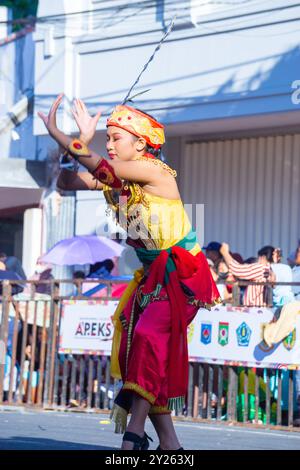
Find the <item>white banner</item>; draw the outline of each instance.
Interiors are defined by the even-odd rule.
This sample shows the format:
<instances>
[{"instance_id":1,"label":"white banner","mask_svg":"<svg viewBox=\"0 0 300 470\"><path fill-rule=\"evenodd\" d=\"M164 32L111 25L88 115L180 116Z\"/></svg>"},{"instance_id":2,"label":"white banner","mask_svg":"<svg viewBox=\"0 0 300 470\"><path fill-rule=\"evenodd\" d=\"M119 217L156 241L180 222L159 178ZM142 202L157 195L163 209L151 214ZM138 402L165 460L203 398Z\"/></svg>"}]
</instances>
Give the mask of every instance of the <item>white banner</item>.
<instances>
[{"instance_id":1,"label":"white banner","mask_svg":"<svg viewBox=\"0 0 300 470\"><path fill-rule=\"evenodd\" d=\"M262 334L264 325L270 322L274 315L272 310L267 308L256 308L221 306L216 306L210 311L203 309L199 310L196 317L189 327L188 332L189 356L191 361L203 362L215 364L237 365L255 367L278 368L300 368L300 314L294 330L286 339L270 348L264 343Z\"/></svg>"},{"instance_id":2,"label":"white banner","mask_svg":"<svg viewBox=\"0 0 300 470\"><path fill-rule=\"evenodd\" d=\"M72 301L64 301L62 306L60 332L59 345L59 353L85 354L98 355L105 355L110 356L111 350L113 331L112 317L119 301L83 300Z\"/></svg>"},{"instance_id":3,"label":"white banner","mask_svg":"<svg viewBox=\"0 0 300 470\"><path fill-rule=\"evenodd\" d=\"M188 329L189 361L218 364L273 368L300 368L300 314L294 330L285 340L270 348L262 340L263 327L272 320L274 315L272 309L223 306L216 306L210 311L201 308ZM102 355L110 356L113 333L112 317L119 301L83 300L63 301L60 330L59 353L64 353Z\"/></svg>"}]
</instances>

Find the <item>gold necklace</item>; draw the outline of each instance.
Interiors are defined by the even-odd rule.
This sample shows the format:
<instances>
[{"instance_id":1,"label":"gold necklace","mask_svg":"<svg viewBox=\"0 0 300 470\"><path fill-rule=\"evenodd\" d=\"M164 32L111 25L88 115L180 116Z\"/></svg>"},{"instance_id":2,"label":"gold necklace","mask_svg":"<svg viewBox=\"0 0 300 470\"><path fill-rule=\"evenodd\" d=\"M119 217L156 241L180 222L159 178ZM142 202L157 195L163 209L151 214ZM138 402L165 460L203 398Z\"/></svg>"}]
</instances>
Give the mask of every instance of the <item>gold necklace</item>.
<instances>
[{"instance_id":1,"label":"gold necklace","mask_svg":"<svg viewBox=\"0 0 300 470\"><path fill-rule=\"evenodd\" d=\"M135 159L136 160L141 160L151 162L155 164L160 166L167 171L175 178L177 177L177 173L176 170L170 168L167 164L156 158L151 158L143 156L141 156Z\"/></svg>"}]
</instances>

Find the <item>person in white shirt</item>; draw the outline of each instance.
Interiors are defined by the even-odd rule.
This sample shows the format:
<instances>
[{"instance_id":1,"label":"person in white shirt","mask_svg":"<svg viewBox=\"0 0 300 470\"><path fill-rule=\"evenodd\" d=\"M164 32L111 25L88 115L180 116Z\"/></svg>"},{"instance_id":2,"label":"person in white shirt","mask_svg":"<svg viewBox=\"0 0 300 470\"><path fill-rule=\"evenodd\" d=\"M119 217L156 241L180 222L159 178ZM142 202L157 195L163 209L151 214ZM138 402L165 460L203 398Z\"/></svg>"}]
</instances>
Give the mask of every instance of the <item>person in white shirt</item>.
<instances>
[{"instance_id":1,"label":"person in white shirt","mask_svg":"<svg viewBox=\"0 0 300 470\"><path fill-rule=\"evenodd\" d=\"M293 272L290 266L286 264L281 263L282 253L280 248L276 248L273 253L273 263L271 264L271 268L276 278L276 283L281 282L293 283ZM274 307L282 306L286 304L295 300L294 294L291 285L275 285L273 291L273 303Z\"/></svg>"}]
</instances>

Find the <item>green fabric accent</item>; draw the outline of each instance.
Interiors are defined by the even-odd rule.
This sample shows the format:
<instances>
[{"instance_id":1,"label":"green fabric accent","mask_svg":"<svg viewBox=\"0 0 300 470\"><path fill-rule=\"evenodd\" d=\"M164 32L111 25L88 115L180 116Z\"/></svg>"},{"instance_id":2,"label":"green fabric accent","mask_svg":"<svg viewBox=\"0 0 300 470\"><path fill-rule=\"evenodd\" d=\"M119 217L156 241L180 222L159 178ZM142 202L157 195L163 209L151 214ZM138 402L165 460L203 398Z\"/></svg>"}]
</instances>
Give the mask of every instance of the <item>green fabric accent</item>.
<instances>
[{"instance_id":1,"label":"green fabric accent","mask_svg":"<svg viewBox=\"0 0 300 470\"><path fill-rule=\"evenodd\" d=\"M164 276L164 280L165 284L169 284L169 276L172 272L176 270L176 268L171 256L170 257L172 247L165 250L149 250L142 248L136 248L135 250L138 257L141 262L146 265L150 265L159 255L163 251L167 251L169 255L166 266L166 270ZM193 248L197 242L197 237L195 231L191 230L183 239L182 239L177 243L173 246L178 246L183 248L189 250Z\"/></svg>"},{"instance_id":2,"label":"green fabric accent","mask_svg":"<svg viewBox=\"0 0 300 470\"><path fill-rule=\"evenodd\" d=\"M167 260L166 267L164 275L164 285L169 284L170 274L176 270L176 267L171 255L171 251L172 247L165 250L149 250L142 248L136 248L135 250L138 257L141 262L145 265L150 265L159 256L162 251L167 251L169 255ZM191 230L183 239L182 239L177 243L173 246L179 246L187 250L192 249L195 245L197 241L197 237L195 231ZM140 306L144 308L148 305L152 297L158 295L162 289L162 285L158 283L153 291L149 293L144 294L140 302Z\"/></svg>"},{"instance_id":3,"label":"green fabric accent","mask_svg":"<svg viewBox=\"0 0 300 470\"><path fill-rule=\"evenodd\" d=\"M142 307L146 307L150 301L152 296L158 296L162 288L162 285L158 283L154 291L148 294L144 294L142 299L140 303L141 308Z\"/></svg>"},{"instance_id":4,"label":"green fabric accent","mask_svg":"<svg viewBox=\"0 0 300 470\"><path fill-rule=\"evenodd\" d=\"M180 397L173 398L169 398L168 401L168 409L170 410L174 410L177 412L182 412L185 402L185 397L183 396L178 396Z\"/></svg>"}]
</instances>

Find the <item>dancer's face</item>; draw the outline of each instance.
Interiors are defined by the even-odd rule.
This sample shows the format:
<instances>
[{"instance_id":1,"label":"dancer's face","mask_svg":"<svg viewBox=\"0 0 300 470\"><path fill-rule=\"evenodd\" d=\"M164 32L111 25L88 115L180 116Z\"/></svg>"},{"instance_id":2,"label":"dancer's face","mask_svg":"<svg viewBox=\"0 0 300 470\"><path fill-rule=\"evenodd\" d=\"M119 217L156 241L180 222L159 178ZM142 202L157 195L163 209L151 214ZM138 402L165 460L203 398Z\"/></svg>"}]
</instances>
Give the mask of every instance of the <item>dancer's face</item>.
<instances>
[{"instance_id":1,"label":"dancer's face","mask_svg":"<svg viewBox=\"0 0 300 470\"><path fill-rule=\"evenodd\" d=\"M146 143L144 139L136 137L129 132L125 130L115 126L109 126L107 130L107 142L106 147L108 155L111 159L116 160L128 161L134 159L138 156L143 155L146 145Z\"/></svg>"}]
</instances>

